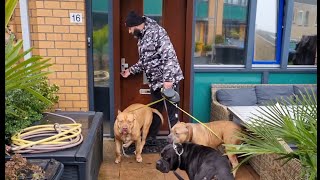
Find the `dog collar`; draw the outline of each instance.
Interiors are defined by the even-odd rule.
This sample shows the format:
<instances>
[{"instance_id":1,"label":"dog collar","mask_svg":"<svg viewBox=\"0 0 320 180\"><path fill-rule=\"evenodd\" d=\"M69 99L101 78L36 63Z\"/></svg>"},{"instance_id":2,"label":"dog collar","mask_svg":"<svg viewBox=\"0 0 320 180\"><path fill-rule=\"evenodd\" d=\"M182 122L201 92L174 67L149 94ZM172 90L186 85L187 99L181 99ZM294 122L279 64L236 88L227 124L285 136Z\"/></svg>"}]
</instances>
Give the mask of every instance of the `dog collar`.
<instances>
[{"instance_id":1,"label":"dog collar","mask_svg":"<svg viewBox=\"0 0 320 180\"><path fill-rule=\"evenodd\" d=\"M184 151L183 147L182 149L180 153L179 153L176 145L175 144L174 142L173 144L173 148L175 152L178 156L178 163L179 161L178 166L179 169L181 162L181 155L182 155ZM175 173L175 169L173 172L174 174L178 179L179 180L184 180L176 171Z\"/></svg>"},{"instance_id":2,"label":"dog collar","mask_svg":"<svg viewBox=\"0 0 320 180\"><path fill-rule=\"evenodd\" d=\"M177 145L176 147L175 143L173 143L173 148L175 152L178 156L178 163L179 161L178 167L179 169L181 162L181 155L182 155L184 151L183 147L181 151L182 152L178 152Z\"/></svg>"}]
</instances>

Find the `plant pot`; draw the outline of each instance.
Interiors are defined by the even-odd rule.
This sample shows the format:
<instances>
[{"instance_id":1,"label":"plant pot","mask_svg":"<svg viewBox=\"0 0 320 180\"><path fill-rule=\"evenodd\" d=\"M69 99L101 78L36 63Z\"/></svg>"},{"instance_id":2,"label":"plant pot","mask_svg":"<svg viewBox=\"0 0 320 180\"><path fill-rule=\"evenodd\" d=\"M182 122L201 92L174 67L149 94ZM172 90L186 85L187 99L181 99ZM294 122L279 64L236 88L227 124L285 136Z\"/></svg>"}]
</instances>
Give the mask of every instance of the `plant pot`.
<instances>
[{"instance_id":1,"label":"plant pot","mask_svg":"<svg viewBox=\"0 0 320 180\"><path fill-rule=\"evenodd\" d=\"M260 179L263 180L301 180L306 178L300 178L302 168L301 164L299 160L295 158L289 161L285 164L285 160L281 159L281 160L276 159L280 157L280 155L274 154L263 154L265 155L260 155L253 157L249 160L249 163L256 172L260 175ZM292 150L288 144L283 141L281 141L283 146L288 150L286 151L292 151Z\"/></svg>"},{"instance_id":2,"label":"plant pot","mask_svg":"<svg viewBox=\"0 0 320 180\"><path fill-rule=\"evenodd\" d=\"M82 134L84 138L83 142L77 146L63 150L45 153L40 153L30 154L26 153L21 155L28 159L54 159L64 164L64 170L61 176L61 179L66 179L70 180L74 179L81 180L91 179L93 180L98 179L98 175L99 171L103 158L103 131L102 112L97 112L90 111L88 112L56 112L56 113L73 118L76 122L82 124ZM51 115L47 115L39 122L41 125L41 121L51 124L55 122L62 123L71 123L63 118ZM6 156L6 160L10 160L10 157Z\"/></svg>"}]
</instances>

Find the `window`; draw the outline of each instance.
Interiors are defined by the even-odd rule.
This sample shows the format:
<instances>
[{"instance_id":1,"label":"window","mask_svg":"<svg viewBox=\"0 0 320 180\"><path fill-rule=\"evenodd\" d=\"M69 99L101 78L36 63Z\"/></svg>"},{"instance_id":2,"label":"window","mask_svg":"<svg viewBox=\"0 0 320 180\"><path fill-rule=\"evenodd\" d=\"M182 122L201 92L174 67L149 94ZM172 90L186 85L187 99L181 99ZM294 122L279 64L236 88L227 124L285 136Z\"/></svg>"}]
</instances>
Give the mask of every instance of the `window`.
<instances>
[{"instance_id":1,"label":"window","mask_svg":"<svg viewBox=\"0 0 320 180\"><path fill-rule=\"evenodd\" d=\"M302 25L303 17L303 11L299 11L298 14L297 23L298 25Z\"/></svg>"},{"instance_id":2,"label":"window","mask_svg":"<svg viewBox=\"0 0 320 180\"><path fill-rule=\"evenodd\" d=\"M144 15L145 15L154 20L160 25L162 25L162 7L163 5L162 0L144 0L144 7L143 5L144 11Z\"/></svg>"},{"instance_id":3,"label":"window","mask_svg":"<svg viewBox=\"0 0 320 180\"><path fill-rule=\"evenodd\" d=\"M294 9L292 19L292 23L295 23L295 18L297 9L295 7Z\"/></svg>"},{"instance_id":4,"label":"window","mask_svg":"<svg viewBox=\"0 0 320 180\"><path fill-rule=\"evenodd\" d=\"M288 59L288 63L289 67L293 65L316 65L317 59L316 55L317 45L317 27L315 26L309 25L309 22L317 22L317 0L294 0L294 8L299 10L297 18L297 25L293 23L291 27L290 42Z\"/></svg>"},{"instance_id":5,"label":"window","mask_svg":"<svg viewBox=\"0 0 320 180\"><path fill-rule=\"evenodd\" d=\"M283 0L257 0L257 7L255 29L254 52L254 57L253 64L279 64L280 62L281 44L282 24Z\"/></svg>"},{"instance_id":6,"label":"window","mask_svg":"<svg viewBox=\"0 0 320 180\"><path fill-rule=\"evenodd\" d=\"M217 65L223 65L227 64L238 65L244 65L246 57L245 46L245 42L247 34L247 17L248 5L241 5L239 0L235 1L227 0L223 1L215 0L210 0L207 2L196 0L196 8L195 39L194 64Z\"/></svg>"}]
</instances>

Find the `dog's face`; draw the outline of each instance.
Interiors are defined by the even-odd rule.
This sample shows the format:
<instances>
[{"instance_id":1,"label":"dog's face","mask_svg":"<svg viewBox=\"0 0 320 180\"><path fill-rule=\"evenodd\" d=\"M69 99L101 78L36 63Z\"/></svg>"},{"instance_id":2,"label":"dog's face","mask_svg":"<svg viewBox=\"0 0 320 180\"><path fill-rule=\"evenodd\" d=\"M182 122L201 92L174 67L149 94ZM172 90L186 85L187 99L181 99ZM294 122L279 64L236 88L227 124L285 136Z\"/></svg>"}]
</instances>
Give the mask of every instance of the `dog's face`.
<instances>
[{"instance_id":1,"label":"dog's face","mask_svg":"<svg viewBox=\"0 0 320 180\"><path fill-rule=\"evenodd\" d=\"M115 122L118 130L120 134L131 134L133 126L134 126L135 116L133 113L122 112L118 110L118 114Z\"/></svg>"},{"instance_id":2,"label":"dog's face","mask_svg":"<svg viewBox=\"0 0 320 180\"><path fill-rule=\"evenodd\" d=\"M168 136L168 140L170 144L174 142L175 143L183 143L188 141L188 137L189 133L188 125L186 123L182 122L177 122L171 129L171 131L169 135Z\"/></svg>"},{"instance_id":3,"label":"dog's face","mask_svg":"<svg viewBox=\"0 0 320 180\"><path fill-rule=\"evenodd\" d=\"M167 173L171 170L175 170L177 169L179 165L179 161L178 156L173 148L173 145L171 144L167 144L162 150L160 154L161 157L160 158L156 163L156 169L163 173ZM178 152L181 152L182 150L182 145L180 144L176 144Z\"/></svg>"}]
</instances>

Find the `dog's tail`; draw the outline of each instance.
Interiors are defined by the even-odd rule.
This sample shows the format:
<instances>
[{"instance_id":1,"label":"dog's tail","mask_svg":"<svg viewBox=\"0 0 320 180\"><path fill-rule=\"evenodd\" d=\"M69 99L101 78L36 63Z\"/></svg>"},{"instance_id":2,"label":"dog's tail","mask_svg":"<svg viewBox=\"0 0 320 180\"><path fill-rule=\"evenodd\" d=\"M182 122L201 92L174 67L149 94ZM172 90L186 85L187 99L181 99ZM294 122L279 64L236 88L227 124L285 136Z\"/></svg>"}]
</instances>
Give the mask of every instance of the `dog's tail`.
<instances>
[{"instance_id":1,"label":"dog's tail","mask_svg":"<svg viewBox=\"0 0 320 180\"><path fill-rule=\"evenodd\" d=\"M157 109L151 108L153 113L155 113L160 117L162 125L164 122L164 120L162 115Z\"/></svg>"}]
</instances>

